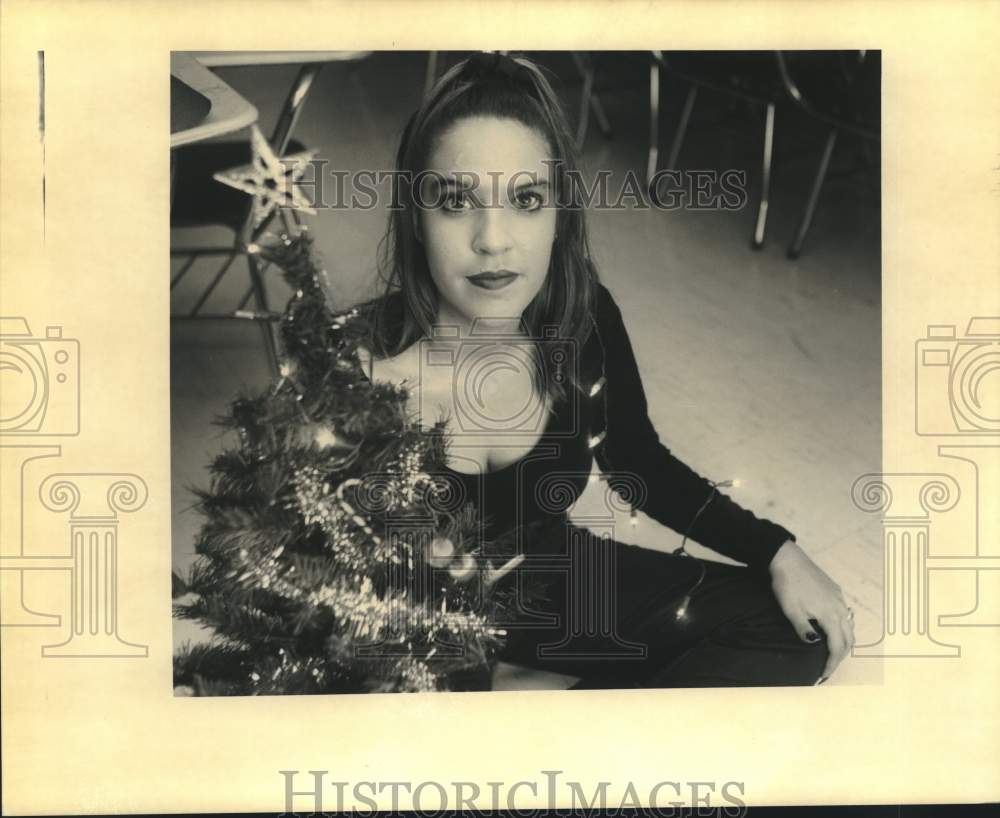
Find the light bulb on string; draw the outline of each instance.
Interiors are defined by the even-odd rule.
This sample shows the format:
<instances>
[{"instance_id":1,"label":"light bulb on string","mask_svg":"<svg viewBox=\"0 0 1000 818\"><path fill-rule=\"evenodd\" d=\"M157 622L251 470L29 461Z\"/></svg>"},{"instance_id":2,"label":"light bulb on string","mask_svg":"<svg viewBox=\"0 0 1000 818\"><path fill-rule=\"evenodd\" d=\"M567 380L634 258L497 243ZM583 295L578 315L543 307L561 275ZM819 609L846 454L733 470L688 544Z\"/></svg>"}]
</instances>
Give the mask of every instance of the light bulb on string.
<instances>
[{"instance_id":1,"label":"light bulb on string","mask_svg":"<svg viewBox=\"0 0 1000 818\"><path fill-rule=\"evenodd\" d=\"M470 553L465 553L458 561L449 568L449 573L457 580L464 581L471 577L477 566L475 558Z\"/></svg>"},{"instance_id":2,"label":"light bulb on string","mask_svg":"<svg viewBox=\"0 0 1000 818\"><path fill-rule=\"evenodd\" d=\"M447 567L451 563L455 550L454 544L449 538L442 536L437 536L432 541L429 549L430 553L426 561L437 567Z\"/></svg>"},{"instance_id":3,"label":"light bulb on string","mask_svg":"<svg viewBox=\"0 0 1000 818\"><path fill-rule=\"evenodd\" d=\"M332 430L324 426L318 426L313 435L313 440L320 449L324 449L338 444L338 438Z\"/></svg>"}]
</instances>

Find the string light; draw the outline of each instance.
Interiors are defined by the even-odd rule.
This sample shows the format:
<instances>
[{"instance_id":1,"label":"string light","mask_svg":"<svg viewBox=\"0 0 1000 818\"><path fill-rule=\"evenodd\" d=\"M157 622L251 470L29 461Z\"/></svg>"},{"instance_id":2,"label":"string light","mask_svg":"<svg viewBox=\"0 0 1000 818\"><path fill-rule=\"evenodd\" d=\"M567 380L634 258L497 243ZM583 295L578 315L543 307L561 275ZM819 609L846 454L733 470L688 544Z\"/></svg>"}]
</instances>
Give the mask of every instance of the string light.
<instances>
[{"instance_id":1,"label":"string light","mask_svg":"<svg viewBox=\"0 0 1000 818\"><path fill-rule=\"evenodd\" d=\"M335 433L327 427L320 426L314 433L314 440L318 447L322 449L333 446L339 442Z\"/></svg>"},{"instance_id":2,"label":"string light","mask_svg":"<svg viewBox=\"0 0 1000 818\"><path fill-rule=\"evenodd\" d=\"M741 482L737 479L731 479L718 482L708 481L712 487L708 497L697 512L683 535L681 545L671 553L682 556L691 557L690 553L686 550L686 544L691 530L698 519L718 493L719 488L731 486L738 486ZM693 595L705 580L707 572L704 562L698 561L699 573L698 578L682 599L675 612L675 616L678 621L686 621L688 617L688 609Z\"/></svg>"},{"instance_id":3,"label":"string light","mask_svg":"<svg viewBox=\"0 0 1000 818\"><path fill-rule=\"evenodd\" d=\"M594 396L603 390L602 401L604 428L600 433L590 438L589 447L592 451L604 440L608 426L607 393L603 388L606 383L606 372L604 368L607 357L606 350L596 320L592 317L592 326L602 353L601 360L601 375L591 388L590 395ZM691 558L685 547L690 533L696 523L718 492L719 488L729 486L736 487L741 485L740 479L729 479L718 483L709 481L711 489L705 501L695 514L683 536L681 545L671 553ZM675 616L678 622L686 622L689 618L689 607L693 596L704 581L707 573L705 563L697 560L699 571L698 578L683 597L675 610ZM615 471L610 454L605 446L597 454L602 469L610 474ZM633 507L630 514L630 525L637 526L637 510Z\"/></svg>"},{"instance_id":4,"label":"string light","mask_svg":"<svg viewBox=\"0 0 1000 818\"><path fill-rule=\"evenodd\" d=\"M681 604L678 607L675 613L676 620L687 620L687 615L688 607L691 600L691 593L688 593L683 599Z\"/></svg>"},{"instance_id":5,"label":"string light","mask_svg":"<svg viewBox=\"0 0 1000 818\"><path fill-rule=\"evenodd\" d=\"M476 562L474 557L468 553L464 553L461 557L458 563L449 568L449 573L456 579L463 581L471 576L476 568Z\"/></svg>"}]
</instances>

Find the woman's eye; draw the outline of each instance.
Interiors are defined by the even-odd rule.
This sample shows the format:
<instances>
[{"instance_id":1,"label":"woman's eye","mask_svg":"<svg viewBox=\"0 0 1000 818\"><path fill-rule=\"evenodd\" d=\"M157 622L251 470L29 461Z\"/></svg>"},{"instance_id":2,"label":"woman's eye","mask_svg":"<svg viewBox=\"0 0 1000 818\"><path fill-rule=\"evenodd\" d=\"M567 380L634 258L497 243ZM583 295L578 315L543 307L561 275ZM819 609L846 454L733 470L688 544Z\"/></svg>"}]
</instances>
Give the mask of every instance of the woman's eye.
<instances>
[{"instance_id":1,"label":"woman's eye","mask_svg":"<svg viewBox=\"0 0 1000 818\"><path fill-rule=\"evenodd\" d=\"M534 211L540 209L544 202L542 195L533 191L528 191L517 194L515 201L519 209L529 211Z\"/></svg>"},{"instance_id":2,"label":"woman's eye","mask_svg":"<svg viewBox=\"0 0 1000 818\"><path fill-rule=\"evenodd\" d=\"M442 203L442 208L447 211L452 212L460 212L467 209L472 206L472 201L470 197L463 193L453 193L446 197Z\"/></svg>"}]
</instances>

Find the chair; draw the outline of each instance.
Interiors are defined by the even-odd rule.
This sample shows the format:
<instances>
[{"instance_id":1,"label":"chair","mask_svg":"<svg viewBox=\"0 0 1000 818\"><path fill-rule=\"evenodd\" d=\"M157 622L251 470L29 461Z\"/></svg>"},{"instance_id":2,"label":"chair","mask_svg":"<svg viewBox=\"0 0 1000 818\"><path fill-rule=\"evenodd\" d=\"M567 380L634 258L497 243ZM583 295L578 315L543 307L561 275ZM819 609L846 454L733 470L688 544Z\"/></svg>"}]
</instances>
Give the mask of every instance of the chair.
<instances>
[{"instance_id":1,"label":"chair","mask_svg":"<svg viewBox=\"0 0 1000 818\"><path fill-rule=\"evenodd\" d=\"M664 165L665 169L674 169L700 87L720 91L765 106L762 189L754 232L753 247L758 248L763 245L769 200L776 106L784 95L780 77L770 52L666 52L653 50L646 52L616 52L616 58L640 56L649 67L649 144L645 179L647 187L651 186L659 166L659 130L662 75L667 72L689 84L678 124ZM576 141L578 149L582 150L592 112L604 136L610 139L612 131L595 88L595 69L592 57L584 52L573 52L573 58L583 82L579 108Z\"/></svg>"},{"instance_id":2,"label":"chair","mask_svg":"<svg viewBox=\"0 0 1000 818\"><path fill-rule=\"evenodd\" d=\"M676 164L700 88L728 94L765 107L761 192L752 240L755 250L763 246L769 205L776 113L779 106L791 105L829 128L802 216L786 255L793 260L798 257L813 219L823 183L826 179L838 134L847 133L870 140L878 140L880 69L879 52L851 51L774 52L653 52L654 62L651 68L651 96L658 96L660 68L689 84L665 164L671 170ZM656 168L655 130L651 134L650 179Z\"/></svg>"},{"instance_id":3,"label":"chair","mask_svg":"<svg viewBox=\"0 0 1000 818\"><path fill-rule=\"evenodd\" d=\"M785 89L773 52L739 51L693 52L655 52L651 70L651 99L659 96L659 73L663 71L687 83L688 88L664 167L669 170L675 168L695 103L701 89L723 93L763 107L764 117L761 181L761 190L751 243L754 249L760 249L764 243L769 203L777 105L785 99ZM651 135L651 153L647 181L655 174L657 149Z\"/></svg>"},{"instance_id":4,"label":"chair","mask_svg":"<svg viewBox=\"0 0 1000 818\"><path fill-rule=\"evenodd\" d=\"M201 256L221 256L224 260L187 314L170 316L176 320L244 319L258 322L269 363L274 372L278 373L278 349L274 323L281 315L270 309L263 275L268 265L245 249L264 233L273 220L273 216L257 227L253 227L251 211L252 199L244 193L216 182L212 177L215 172L250 163L251 151L249 141L226 141L196 144L176 149L172 154L171 227L200 227L220 225L231 229L235 237L232 245L219 247L171 247L171 257L182 257L186 260L172 276L170 286L172 292ZM284 104L269 144L278 157L303 150L303 145L291 139L291 135L323 63L307 63L301 67ZM249 275L249 286L232 312L203 313L201 309L240 255L246 259ZM300 223L297 212L280 211L287 227ZM256 309L246 309L252 298Z\"/></svg>"},{"instance_id":5,"label":"chair","mask_svg":"<svg viewBox=\"0 0 1000 818\"><path fill-rule=\"evenodd\" d=\"M876 143L880 142L880 109L881 67L880 52L859 50L824 52L774 52L786 94L804 114L829 127L802 218L787 252L790 259L798 258L813 218L839 134L843 133Z\"/></svg>"},{"instance_id":6,"label":"chair","mask_svg":"<svg viewBox=\"0 0 1000 818\"><path fill-rule=\"evenodd\" d=\"M590 53L573 51L571 55L576 69L582 82L581 94L578 108L577 131L575 137L575 143L578 151L582 151L586 138L591 113L593 114L604 137L611 138L613 134L610 123L604 111L603 105L598 94L595 90L596 68Z\"/></svg>"}]
</instances>

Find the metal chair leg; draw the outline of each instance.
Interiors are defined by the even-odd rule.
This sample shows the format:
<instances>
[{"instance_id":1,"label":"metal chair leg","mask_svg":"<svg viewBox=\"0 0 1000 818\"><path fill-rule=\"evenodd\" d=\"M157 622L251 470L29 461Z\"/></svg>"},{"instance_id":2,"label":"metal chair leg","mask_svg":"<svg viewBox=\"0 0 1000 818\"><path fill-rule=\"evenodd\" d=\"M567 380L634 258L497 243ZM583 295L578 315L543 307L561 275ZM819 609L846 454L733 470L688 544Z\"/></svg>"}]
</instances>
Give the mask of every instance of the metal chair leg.
<instances>
[{"instance_id":1,"label":"metal chair leg","mask_svg":"<svg viewBox=\"0 0 1000 818\"><path fill-rule=\"evenodd\" d=\"M246 255L258 310L260 316L259 320L269 364L275 377L279 374L278 353L278 346L273 323L270 319L270 312L260 267L254 254L250 253Z\"/></svg>"},{"instance_id":2,"label":"metal chair leg","mask_svg":"<svg viewBox=\"0 0 1000 818\"><path fill-rule=\"evenodd\" d=\"M652 185L652 181L657 169L659 146L659 117L660 95L660 67L658 62L654 60L650 64L649 93L649 149L646 173L646 185L647 189Z\"/></svg>"},{"instance_id":3,"label":"metal chair leg","mask_svg":"<svg viewBox=\"0 0 1000 818\"><path fill-rule=\"evenodd\" d=\"M292 132L301 114L313 83L323 68L323 63L309 63L301 67L291 89L288 101L282 111L270 141L270 145L275 154L280 157L284 155L291 137Z\"/></svg>"},{"instance_id":4,"label":"metal chair leg","mask_svg":"<svg viewBox=\"0 0 1000 818\"><path fill-rule=\"evenodd\" d=\"M752 243L753 249L760 249L763 245L764 241L769 200L769 195L773 150L775 103L770 101L767 105L765 124L765 133L763 155L761 193L758 211Z\"/></svg>"},{"instance_id":5,"label":"metal chair leg","mask_svg":"<svg viewBox=\"0 0 1000 818\"><path fill-rule=\"evenodd\" d=\"M255 289L252 283L251 284L244 293L237 305L235 312L238 313L246 313L245 309L250 300L255 294ZM270 266L270 262L264 262L259 268L259 272L262 277L266 273Z\"/></svg>"},{"instance_id":6,"label":"metal chair leg","mask_svg":"<svg viewBox=\"0 0 1000 818\"><path fill-rule=\"evenodd\" d=\"M244 311L247 305L254 294L254 288L252 284L247 289L237 305L236 312Z\"/></svg>"},{"instance_id":7,"label":"metal chair leg","mask_svg":"<svg viewBox=\"0 0 1000 818\"><path fill-rule=\"evenodd\" d=\"M799 257L807 233L813 220L821 189L828 171L838 131L832 128L827 137L803 216L793 241L789 247L787 253L788 258L795 259Z\"/></svg>"},{"instance_id":8,"label":"metal chair leg","mask_svg":"<svg viewBox=\"0 0 1000 818\"><path fill-rule=\"evenodd\" d=\"M665 165L666 169L675 169L677 164L680 150L684 140L698 92L698 86L691 85L686 96L679 121Z\"/></svg>"}]
</instances>

